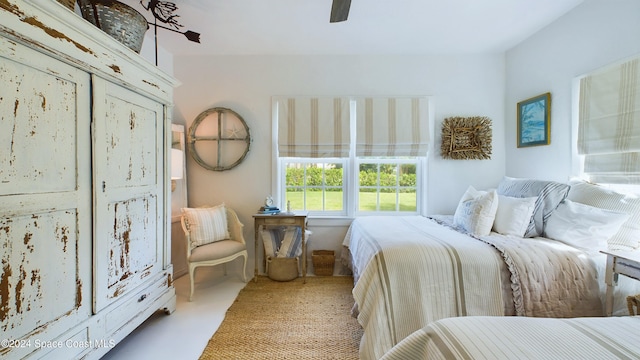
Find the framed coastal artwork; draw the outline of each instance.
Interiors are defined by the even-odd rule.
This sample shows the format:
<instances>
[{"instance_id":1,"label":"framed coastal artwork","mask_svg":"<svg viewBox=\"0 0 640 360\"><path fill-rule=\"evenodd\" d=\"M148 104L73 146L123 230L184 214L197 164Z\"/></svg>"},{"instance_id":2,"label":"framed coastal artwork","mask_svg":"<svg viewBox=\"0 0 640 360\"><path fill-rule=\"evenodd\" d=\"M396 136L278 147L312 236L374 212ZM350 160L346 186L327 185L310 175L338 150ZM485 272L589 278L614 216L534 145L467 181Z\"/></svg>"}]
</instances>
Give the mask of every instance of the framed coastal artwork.
<instances>
[{"instance_id":1,"label":"framed coastal artwork","mask_svg":"<svg viewBox=\"0 0 640 360\"><path fill-rule=\"evenodd\" d=\"M550 105L551 98L550 93L545 93L517 103L517 147L525 147L542 145L546 145L550 144Z\"/></svg>"}]
</instances>

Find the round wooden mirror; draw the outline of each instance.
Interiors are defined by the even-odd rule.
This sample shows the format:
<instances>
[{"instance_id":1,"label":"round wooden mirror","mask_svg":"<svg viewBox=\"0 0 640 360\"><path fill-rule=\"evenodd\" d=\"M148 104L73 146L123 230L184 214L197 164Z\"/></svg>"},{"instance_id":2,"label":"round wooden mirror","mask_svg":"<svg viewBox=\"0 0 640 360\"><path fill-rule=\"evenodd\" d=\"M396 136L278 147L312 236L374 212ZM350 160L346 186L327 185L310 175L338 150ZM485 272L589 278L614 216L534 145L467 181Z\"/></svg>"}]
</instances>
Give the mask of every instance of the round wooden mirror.
<instances>
[{"instance_id":1,"label":"round wooden mirror","mask_svg":"<svg viewBox=\"0 0 640 360\"><path fill-rule=\"evenodd\" d=\"M232 169L243 161L249 151L250 143L250 133L249 128L243 118L236 112L227 108L216 107L206 110L199 114L189 129L187 142L191 155L198 164L208 170L221 171Z\"/></svg>"}]
</instances>

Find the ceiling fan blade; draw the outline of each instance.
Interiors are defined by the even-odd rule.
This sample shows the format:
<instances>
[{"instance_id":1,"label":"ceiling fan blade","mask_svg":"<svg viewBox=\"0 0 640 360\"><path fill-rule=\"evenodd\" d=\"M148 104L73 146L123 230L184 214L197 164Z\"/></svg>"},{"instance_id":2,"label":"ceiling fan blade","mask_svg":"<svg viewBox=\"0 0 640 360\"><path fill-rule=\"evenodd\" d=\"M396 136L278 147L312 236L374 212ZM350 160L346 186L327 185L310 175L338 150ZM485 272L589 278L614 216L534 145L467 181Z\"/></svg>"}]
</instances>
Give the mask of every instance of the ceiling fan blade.
<instances>
[{"instance_id":1,"label":"ceiling fan blade","mask_svg":"<svg viewBox=\"0 0 640 360\"><path fill-rule=\"evenodd\" d=\"M330 23L341 22L347 20L350 8L351 0L333 0L332 5L330 19Z\"/></svg>"}]
</instances>

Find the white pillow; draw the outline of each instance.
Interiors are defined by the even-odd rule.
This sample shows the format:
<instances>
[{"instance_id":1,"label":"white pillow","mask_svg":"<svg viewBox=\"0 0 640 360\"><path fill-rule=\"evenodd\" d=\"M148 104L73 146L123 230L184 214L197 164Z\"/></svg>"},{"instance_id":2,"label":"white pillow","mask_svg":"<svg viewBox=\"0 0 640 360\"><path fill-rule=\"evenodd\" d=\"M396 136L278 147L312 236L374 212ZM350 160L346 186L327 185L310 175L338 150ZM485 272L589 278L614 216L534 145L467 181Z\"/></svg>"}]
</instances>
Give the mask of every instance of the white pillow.
<instances>
[{"instance_id":1,"label":"white pillow","mask_svg":"<svg viewBox=\"0 0 640 360\"><path fill-rule=\"evenodd\" d=\"M546 221L550 215L560 202L566 198L570 188L569 185L552 181L541 180L521 178L513 178L505 176L499 184L497 190L498 194L508 196L523 198L537 196L536 205L530 223L524 236L529 237L541 236L543 234Z\"/></svg>"},{"instance_id":2,"label":"white pillow","mask_svg":"<svg viewBox=\"0 0 640 360\"><path fill-rule=\"evenodd\" d=\"M228 227L225 204L222 204L214 207L202 208L182 208L182 213L188 223L192 248L195 247L230 238Z\"/></svg>"},{"instance_id":3,"label":"white pillow","mask_svg":"<svg viewBox=\"0 0 640 360\"><path fill-rule=\"evenodd\" d=\"M589 251L607 250L607 241L618 232L621 227L629 218L629 214L597 208L565 199L555 210L548 219L545 229L545 237L557 240L581 249Z\"/></svg>"},{"instance_id":4,"label":"white pillow","mask_svg":"<svg viewBox=\"0 0 640 360\"><path fill-rule=\"evenodd\" d=\"M584 204L600 208L629 214L630 218L622 225L620 229L609 241L609 250L621 250L632 251L640 246L640 197L630 194L620 193L608 188L583 181L574 180L570 182L571 187L567 199Z\"/></svg>"},{"instance_id":5,"label":"white pillow","mask_svg":"<svg viewBox=\"0 0 640 360\"><path fill-rule=\"evenodd\" d=\"M499 195L498 198L498 206L493 227L494 231L506 235L514 235L519 237L523 237L529 225L535 208L535 204L538 197L531 197L521 198Z\"/></svg>"},{"instance_id":6,"label":"white pillow","mask_svg":"<svg viewBox=\"0 0 640 360\"><path fill-rule=\"evenodd\" d=\"M498 205L498 196L496 190L488 191L478 191L470 185L459 203L455 212L453 221L455 226L460 227L472 235L481 236L490 234L495 217Z\"/></svg>"}]
</instances>

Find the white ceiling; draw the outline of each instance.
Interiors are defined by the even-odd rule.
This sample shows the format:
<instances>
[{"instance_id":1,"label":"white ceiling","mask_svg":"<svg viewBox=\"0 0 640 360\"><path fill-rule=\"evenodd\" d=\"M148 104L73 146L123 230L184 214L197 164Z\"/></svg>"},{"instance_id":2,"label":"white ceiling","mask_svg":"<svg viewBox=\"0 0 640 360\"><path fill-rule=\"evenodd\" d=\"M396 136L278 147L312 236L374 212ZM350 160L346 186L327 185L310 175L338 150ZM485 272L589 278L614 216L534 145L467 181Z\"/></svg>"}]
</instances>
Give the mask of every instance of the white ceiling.
<instances>
[{"instance_id":1,"label":"white ceiling","mask_svg":"<svg viewBox=\"0 0 640 360\"><path fill-rule=\"evenodd\" d=\"M184 35L158 28L158 44L175 55L236 54L439 54L502 52L514 46L580 4L584 0L353 0L347 22L328 23L332 0L174 0L182 31L190 30L201 33L201 44L190 42ZM142 7L139 0L121 0L137 9L151 22L153 15ZM150 0L140 0L146 6Z\"/></svg>"}]
</instances>

